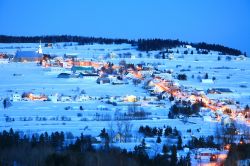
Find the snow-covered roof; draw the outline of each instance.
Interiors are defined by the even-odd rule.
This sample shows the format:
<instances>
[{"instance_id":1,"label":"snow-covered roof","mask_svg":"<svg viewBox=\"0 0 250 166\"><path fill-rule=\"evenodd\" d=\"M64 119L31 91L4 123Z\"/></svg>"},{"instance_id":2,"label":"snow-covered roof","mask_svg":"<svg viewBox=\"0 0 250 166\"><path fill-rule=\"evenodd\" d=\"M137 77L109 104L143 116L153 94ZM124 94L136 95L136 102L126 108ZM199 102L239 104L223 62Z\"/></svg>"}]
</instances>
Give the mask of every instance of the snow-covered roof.
<instances>
[{"instance_id":1,"label":"snow-covered roof","mask_svg":"<svg viewBox=\"0 0 250 166\"><path fill-rule=\"evenodd\" d=\"M202 83L211 84L215 82L211 79L202 79L201 81Z\"/></svg>"},{"instance_id":2,"label":"snow-covered roof","mask_svg":"<svg viewBox=\"0 0 250 166\"><path fill-rule=\"evenodd\" d=\"M42 58L43 55L38 53L35 51L17 51L15 57L16 58Z\"/></svg>"}]
</instances>

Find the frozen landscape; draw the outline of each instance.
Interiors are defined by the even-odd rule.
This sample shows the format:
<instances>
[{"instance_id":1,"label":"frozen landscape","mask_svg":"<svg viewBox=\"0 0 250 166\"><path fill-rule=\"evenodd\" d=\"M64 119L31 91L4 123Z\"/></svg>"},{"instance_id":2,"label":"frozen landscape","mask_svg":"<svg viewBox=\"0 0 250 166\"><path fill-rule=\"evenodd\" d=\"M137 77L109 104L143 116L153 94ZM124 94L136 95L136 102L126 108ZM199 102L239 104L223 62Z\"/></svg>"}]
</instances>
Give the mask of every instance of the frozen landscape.
<instances>
[{"instance_id":1,"label":"frozen landscape","mask_svg":"<svg viewBox=\"0 0 250 166\"><path fill-rule=\"evenodd\" d=\"M34 134L49 133L60 131L64 132L69 143L74 141L81 133L95 138L97 147L103 143L99 133L105 128L111 138L110 143L114 146L133 151L135 146L139 146L144 138L148 147L148 156L154 156L162 153L162 147L167 141L169 146L177 143L177 137L165 135L166 127L176 128L182 139L182 145L187 146L192 138L213 136L215 139L221 126L235 124L238 135L235 135L235 142L239 142L242 135L249 136L249 125L250 121L249 112L245 108L250 102L250 79L249 58L244 56L222 55L215 51L210 51L206 54L198 53L196 49L188 45L170 49L163 53L159 51L144 52L129 44L106 44L78 45L78 43L54 43L49 47L44 43L40 43L43 55L51 55L50 59L43 59L39 62L30 62L26 60L15 61L16 50L27 51L38 49L38 43L1 43L0 48L0 53L4 55L14 55L10 59L0 59L0 100L2 104L0 114L0 131L12 129L30 137ZM194 103L201 102L198 112L189 114L180 113L170 116L173 112L173 105L177 105L180 110L185 105L184 101L189 104L186 108L193 108ZM91 63L86 67L92 67L96 71L92 73L83 73L82 77L72 70L76 64ZM178 150L178 156L185 156L191 151L192 164L199 163L197 158L198 152L185 147L184 150ZM162 129L163 133L150 136L145 135L139 130L141 126ZM59 78L60 73L69 73L66 78ZM202 159L202 163L209 163L211 160ZM159 136L162 141L155 143ZM224 148L219 154L225 154ZM112 68L112 73L106 72ZM122 81L116 80L122 76ZM185 79L178 77L185 75ZM99 83L97 79L104 79ZM120 73L120 69L125 71ZM214 155L214 150L210 150ZM91 75L97 73L98 75Z\"/></svg>"},{"instance_id":2,"label":"frozen landscape","mask_svg":"<svg viewBox=\"0 0 250 166\"><path fill-rule=\"evenodd\" d=\"M0 0L0 166L250 166L250 32L250 0L235 1L223 0L177 0L173 1L159 0L127 0L123 1L111 0L106 1L90 0L63 0L59 1L47 0Z\"/></svg>"}]
</instances>

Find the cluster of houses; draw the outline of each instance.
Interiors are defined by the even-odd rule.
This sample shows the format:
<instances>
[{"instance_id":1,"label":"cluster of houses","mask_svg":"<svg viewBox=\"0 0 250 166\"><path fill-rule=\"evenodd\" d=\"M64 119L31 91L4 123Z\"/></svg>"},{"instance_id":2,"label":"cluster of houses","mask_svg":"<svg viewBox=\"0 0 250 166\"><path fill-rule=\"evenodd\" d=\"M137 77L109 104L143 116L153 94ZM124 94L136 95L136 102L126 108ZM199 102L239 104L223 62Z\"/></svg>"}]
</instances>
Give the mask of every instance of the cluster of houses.
<instances>
[{"instance_id":1,"label":"cluster of houses","mask_svg":"<svg viewBox=\"0 0 250 166\"><path fill-rule=\"evenodd\" d=\"M11 99L13 102L26 101L43 101L60 102L73 102L73 101L77 102L81 102L89 100L98 99L97 97L91 97L85 94L75 95L77 96L64 95L60 95L56 93L57 94L51 95L37 94L29 93L25 93L21 94L17 93L13 93Z\"/></svg>"},{"instance_id":2,"label":"cluster of houses","mask_svg":"<svg viewBox=\"0 0 250 166\"><path fill-rule=\"evenodd\" d=\"M147 89L150 96L156 97L156 100L165 99L173 96L177 100L185 100L194 103L198 100L202 100L206 104L206 108L215 111L224 106L217 105L222 102L220 101L213 102L206 97L204 93L212 94L233 93L229 88L216 88L208 89L207 92L200 90L195 90L189 91L173 80L173 73L170 69L169 71L161 70L161 65L138 64L137 66L133 64L127 64L121 61L118 65L111 63L92 61L94 60L86 60L78 59L76 55L66 55L63 57L52 57L52 56L43 54L41 43L37 51L17 51L15 56L13 57L13 61L19 62L32 61L38 61L49 74L57 74L57 78L95 78L97 84L111 84L115 85L132 83L136 85L144 81L144 88ZM66 96L42 96L30 94L27 98L34 100L46 100L67 102L68 101L84 101L90 99L85 95L76 97ZM204 79L201 77L200 81L207 84L214 83L212 79ZM22 100L22 96L15 94L13 96L13 101L18 101ZM108 54L109 58L115 58L117 55L113 53ZM132 54L124 54L124 56L132 57ZM171 53L169 59L174 57ZM47 45L47 47L51 47L51 45Z\"/></svg>"}]
</instances>

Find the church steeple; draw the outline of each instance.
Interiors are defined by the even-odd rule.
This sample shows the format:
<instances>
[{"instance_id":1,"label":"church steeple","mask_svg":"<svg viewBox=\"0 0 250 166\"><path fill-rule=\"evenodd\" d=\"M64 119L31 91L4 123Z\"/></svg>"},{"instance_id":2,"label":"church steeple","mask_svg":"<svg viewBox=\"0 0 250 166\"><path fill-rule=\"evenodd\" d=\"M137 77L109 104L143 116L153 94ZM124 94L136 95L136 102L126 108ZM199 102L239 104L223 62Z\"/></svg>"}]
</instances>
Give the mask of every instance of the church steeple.
<instances>
[{"instance_id":1,"label":"church steeple","mask_svg":"<svg viewBox=\"0 0 250 166\"><path fill-rule=\"evenodd\" d=\"M39 47L37 52L40 54L42 54L43 53L41 43L41 39L40 42Z\"/></svg>"}]
</instances>

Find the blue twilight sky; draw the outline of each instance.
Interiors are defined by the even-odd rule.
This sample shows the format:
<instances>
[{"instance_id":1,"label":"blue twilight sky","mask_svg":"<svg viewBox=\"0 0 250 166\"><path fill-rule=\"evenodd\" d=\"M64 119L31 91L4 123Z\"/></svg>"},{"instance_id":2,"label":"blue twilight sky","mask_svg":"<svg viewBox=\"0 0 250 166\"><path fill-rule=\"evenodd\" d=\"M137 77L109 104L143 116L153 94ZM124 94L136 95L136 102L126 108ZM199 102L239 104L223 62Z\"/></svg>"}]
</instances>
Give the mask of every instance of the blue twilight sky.
<instances>
[{"instance_id":1,"label":"blue twilight sky","mask_svg":"<svg viewBox=\"0 0 250 166\"><path fill-rule=\"evenodd\" d=\"M0 34L13 35L46 35L63 34L104 37L137 39L138 38L163 38L178 39L186 41L195 42L205 41L205 42L222 44L231 47L237 48L250 54L250 0L0 0Z\"/></svg>"}]
</instances>

